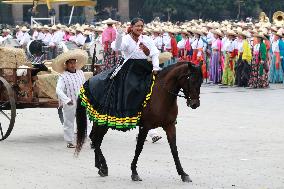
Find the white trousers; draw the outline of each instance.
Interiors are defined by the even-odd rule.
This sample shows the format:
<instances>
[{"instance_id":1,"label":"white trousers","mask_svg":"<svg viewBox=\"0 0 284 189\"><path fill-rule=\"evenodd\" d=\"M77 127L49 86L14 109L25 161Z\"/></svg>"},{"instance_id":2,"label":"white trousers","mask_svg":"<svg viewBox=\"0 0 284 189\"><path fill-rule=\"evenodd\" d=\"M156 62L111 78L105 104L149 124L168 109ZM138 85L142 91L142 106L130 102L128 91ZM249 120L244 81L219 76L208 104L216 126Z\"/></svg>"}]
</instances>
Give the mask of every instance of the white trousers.
<instances>
[{"instance_id":1,"label":"white trousers","mask_svg":"<svg viewBox=\"0 0 284 189\"><path fill-rule=\"evenodd\" d=\"M150 131L149 129L148 135L152 138L156 136L158 136L158 134L157 129L151 129Z\"/></svg>"},{"instance_id":2,"label":"white trousers","mask_svg":"<svg viewBox=\"0 0 284 189\"><path fill-rule=\"evenodd\" d=\"M64 133L64 140L68 143L73 142L74 140L74 125L76 109L76 103L72 102L75 104L71 105L63 105L63 111L64 121L63 125Z\"/></svg>"},{"instance_id":3,"label":"white trousers","mask_svg":"<svg viewBox=\"0 0 284 189\"><path fill-rule=\"evenodd\" d=\"M64 133L64 139L67 143L71 143L74 142L74 136L77 129L75 124L76 106L77 108L76 103L72 102L75 104L71 105L63 105L63 111L64 121L63 125ZM87 123L87 135L89 135L91 131L93 123L88 120Z\"/></svg>"}]
</instances>

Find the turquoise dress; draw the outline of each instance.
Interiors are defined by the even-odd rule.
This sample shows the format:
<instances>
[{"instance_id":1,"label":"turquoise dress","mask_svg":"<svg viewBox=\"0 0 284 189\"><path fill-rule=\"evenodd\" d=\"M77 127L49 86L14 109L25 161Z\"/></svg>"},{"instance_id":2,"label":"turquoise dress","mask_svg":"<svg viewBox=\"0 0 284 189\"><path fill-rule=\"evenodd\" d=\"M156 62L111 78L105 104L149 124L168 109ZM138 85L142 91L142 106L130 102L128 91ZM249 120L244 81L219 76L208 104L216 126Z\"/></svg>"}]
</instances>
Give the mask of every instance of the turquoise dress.
<instances>
[{"instance_id":1,"label":"turquoise dress","mask_svg":"<svg viewBox=\"0 0 284 189\"><path fill-rule=\"evenodd\" d=\"M282 57L281 61L280 59L281 63L283 72L284 72L284 43L283 39L280 39L279 42L280 58Z\"/></svg>"}]
</instances>

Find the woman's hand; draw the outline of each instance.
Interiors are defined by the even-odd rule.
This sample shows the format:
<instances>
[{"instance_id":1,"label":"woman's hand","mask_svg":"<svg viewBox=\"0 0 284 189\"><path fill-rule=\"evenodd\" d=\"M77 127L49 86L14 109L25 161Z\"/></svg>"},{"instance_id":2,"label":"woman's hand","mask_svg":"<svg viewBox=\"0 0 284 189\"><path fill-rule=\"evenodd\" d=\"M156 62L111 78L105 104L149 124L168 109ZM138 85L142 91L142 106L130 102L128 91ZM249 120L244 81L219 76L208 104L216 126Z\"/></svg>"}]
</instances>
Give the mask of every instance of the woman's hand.
<instances>
[{"instance_id":1,"label":"woman's hand","mask_svg":"<svg viewBox=\"0 0 284 189\"><path fill-rule=\"evenodd\" d=\"M149 56L150 54L150 50L142 43L140 43L139 46L142 51L143 51L146 56Z\"/></svg>"}]
</instances>

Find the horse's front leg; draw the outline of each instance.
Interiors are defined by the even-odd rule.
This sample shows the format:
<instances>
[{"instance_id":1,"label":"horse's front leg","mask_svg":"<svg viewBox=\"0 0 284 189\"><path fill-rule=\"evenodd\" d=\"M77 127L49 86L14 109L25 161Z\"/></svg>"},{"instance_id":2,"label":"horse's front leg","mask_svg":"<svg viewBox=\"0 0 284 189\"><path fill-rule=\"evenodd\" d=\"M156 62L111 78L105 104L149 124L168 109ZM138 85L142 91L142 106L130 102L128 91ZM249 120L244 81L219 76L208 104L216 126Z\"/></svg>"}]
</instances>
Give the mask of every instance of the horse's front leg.
<instances>
[{"instance_id":1,"label":"horse's front leg","mask_svg":"<svg viewBox=\"0 0 284 189\"><path fill-rule=\"evenodd\" d=\"M137 164L139 156L143 148L144 143L148 133L148 129L147 129L144 127L139 127L139 131L137 143L136 147L135 154L134 158L131 164L131 167L132 173L131 177L133 181L142 181L142 180L139 176L136 169L137 169Z\"/></svg>"},{"instance_id":2,"label":"horse's front leg","mask_svg":"<svg viewBox=\"0 0 284 189\"><path fill-rule=\"evenodd\" d=\"M176 129L175 124L172 124L163 129L166 131L168 142L170 146L171 152L173 156L175 163L178 174L181 175L181 178L183 182L192 182L192 181L188 175L188 174L185 173L182 167L179 159L178 152L176 144Z\"/></svg>"},{"instance_id":3,"label":"horse's front leg","mask_svg":"<svg viewBox=\"0 0 284 189\"><path fill-rule=\"evenodd\" d=\"M106 127L98 126L94 125L90 134L90 139L91 137L93 148L94 146L95 158L95 167L97 167L99 169L98 174L103 177L106 176L108 176L108 167L106 161L100 148L104 137L108 130L108 128Z\"/></svg>"}]
</instances>

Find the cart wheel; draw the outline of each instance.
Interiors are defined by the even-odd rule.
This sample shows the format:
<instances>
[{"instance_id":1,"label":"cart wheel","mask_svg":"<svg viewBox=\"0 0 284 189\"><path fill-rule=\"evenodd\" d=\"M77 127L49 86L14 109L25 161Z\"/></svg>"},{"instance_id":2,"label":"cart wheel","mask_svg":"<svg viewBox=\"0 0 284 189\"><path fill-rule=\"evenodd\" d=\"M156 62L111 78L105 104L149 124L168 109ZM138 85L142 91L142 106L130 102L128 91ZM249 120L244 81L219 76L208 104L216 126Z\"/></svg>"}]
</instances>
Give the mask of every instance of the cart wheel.
<instances>
[{"instance_id":1,"label":"cart wheel","mask_svg":"<svg viewBox=\"0 0 284 189\"><path fill-rule=\"evenodd\" d=\"M0 141L1 141L7 138L10 134L13 129L15 121L16 113L16 108L14 96L14 93L12 89L10 84L2 77L0 77L0 92L1 90L0 97Z\"/></svg>"}]
</instances>

